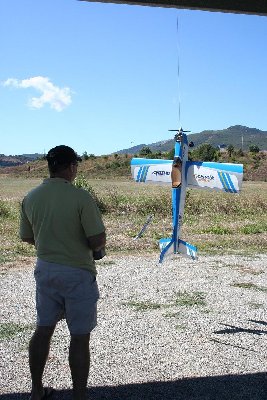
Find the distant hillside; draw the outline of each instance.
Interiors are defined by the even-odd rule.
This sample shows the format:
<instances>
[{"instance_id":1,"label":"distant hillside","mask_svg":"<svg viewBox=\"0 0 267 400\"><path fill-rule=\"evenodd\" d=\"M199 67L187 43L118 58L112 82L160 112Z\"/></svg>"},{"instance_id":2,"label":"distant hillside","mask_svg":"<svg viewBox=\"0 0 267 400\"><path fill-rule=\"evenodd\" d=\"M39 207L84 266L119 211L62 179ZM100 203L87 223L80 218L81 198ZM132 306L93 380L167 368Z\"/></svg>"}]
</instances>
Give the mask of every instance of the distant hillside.
<instances>
[{"instance_id":1,"label":"distant hillside","mask_svg":"<svg viewBox=\"0 0 267 400\"><path fill-rule=\"evenodd\" d=\"M41 154L36 153L34 154L12 155L7 156L3 154L0 154L0 167L9 167L22 165L26 163L30 162L43 157L43 155Z\"/></svg>"},{"instance_id":2,"label":"distant hillside","mask_svg":"<svg viewBox=\"0 0 267 400\"><path fill-rule=\"evenodd\" d=\"M213 131L205 131L198 133L188 135L188 140L194 142L195 148L204 143L208 143L215 147L219 145L233 145L237 151L242 147L242 136L244 154L236 152L233 156L229 158L228 153L221 153L218 160L220 162L232 162L244 164L244 178L250 180L259 180L266 181L267 177L267 132L261 131L257 129L236 125L223 130ZM174 139L170 139L150 144L143 144L119 151L115 154L89 158L88 160L84 160L79 167L80 172L89 177L98 179L117 178L125 179L125 177L130 178L130 160L133 155L138 155L140 151L144 146L148 146L154 154L159 151L163 153L168 152L173 149L174 143ZM0 174L10 174L16 176L39 177L43 177L47 176L47 164L43 159L43 154L26 154L18 156L6 156L2 154L0 157ZM257 145L261 151L258 155L247 152L250 145Z\"/></svg>"},{"instance_id":3,"label":"distant hillside","mask_svg":"<svg viewBox=\"0 0 267 400\"><path fill-rule=\"evenodd\" d=\"M208 143L215 147L221 145L225 145L226 147L231 144L237 150L242 148L242 137L243 139L243 150L247 151L251 145L257 145L260 150L267 150L267 131L262 131L255 128L251 128L239 125L235 125L223 130L207 130L197 133L188 134L189 141L193 141L195 146L196 147L204 143ZM174 148L174 138L170 139L148 144L145 143L115 152L118 154L125 154L134 155L139 153L143 147L148 146L152 152L167 152ZM0 154L0 167L15 167L42 158L43 154L34 153L36 154L8 155Z\"/></svg>"},{"instance_id":4,"label":"distant hillside","mask_svg":"<svg viewBox=\"0 0 267 400\"><path fill-rule=\"evenodd\" d=\"M251 145L257 145L262 150L267 150L267 131L262 131L255 128L251 128L239 125L235 125L223 130L208 130L198 133L188 134L189 141L193 141L195 146L196 147L204 143L208 143L215 147L221 145L225 145L226 147L231 144L237 149L242 149L242 136L243 138L243 150L247 151ZM137 154L144 146L148 146L153 152L159 151L163 152L171 150L174 144L174 140L172 139L162 141L149 144L143 144L119 151L118 154Z\"/></svg>"}]
</instances>

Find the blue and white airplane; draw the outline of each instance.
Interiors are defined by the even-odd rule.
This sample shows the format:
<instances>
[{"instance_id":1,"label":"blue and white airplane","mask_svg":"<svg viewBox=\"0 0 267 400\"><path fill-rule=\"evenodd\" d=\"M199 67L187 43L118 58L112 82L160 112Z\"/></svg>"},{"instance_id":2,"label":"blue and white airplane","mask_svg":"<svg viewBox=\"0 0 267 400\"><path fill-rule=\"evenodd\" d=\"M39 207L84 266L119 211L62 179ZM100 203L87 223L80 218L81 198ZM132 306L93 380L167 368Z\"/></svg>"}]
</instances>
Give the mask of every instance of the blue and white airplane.
<instances>
[{"instance_id":1,"label":"blue and white airplane","mask_svg":"<svg viewBox=\"0 0 267 400\"><path fill-rule=\"evenodd\" d=\"M230 193L237 193L241 190L243 175L243 164L208 162L198 162L188 161L188 147L194 146L192 142L188 144L186 132L181 128L175 135L174 160L133 158L131 162L131 170L132 176L136 182L168 183L172 185L172 192L173 230L172 237L160 239L159 246L161 251L159 262L162 263L165 257L172 254L179 254L189 257L193 259L197 259L197 248L194 246L180 239L180 234L184 211L186 192L186 188L193 188L215 190Z\"/></svg>"}]
</instances>

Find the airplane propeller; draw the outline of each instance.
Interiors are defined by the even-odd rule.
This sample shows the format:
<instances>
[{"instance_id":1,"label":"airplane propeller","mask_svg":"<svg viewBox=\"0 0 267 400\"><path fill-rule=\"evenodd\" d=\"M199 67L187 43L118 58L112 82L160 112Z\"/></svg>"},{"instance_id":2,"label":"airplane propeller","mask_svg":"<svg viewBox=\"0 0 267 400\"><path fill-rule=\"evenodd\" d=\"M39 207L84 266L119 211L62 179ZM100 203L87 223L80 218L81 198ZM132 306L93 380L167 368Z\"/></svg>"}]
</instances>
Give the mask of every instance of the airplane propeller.
<instances>
[{"instance_id":1,"label":"airplane propeller","mask_svg":"<svg viewBox=\"0 0 267 400\"><path fill-rule=\"evenodd\" d=\"M192 131L185 130L184 131L182 127L179 129L171 129L167 131L177 132L181 132L182 134L182 132L187 133Z\"/></svg>"},{"instance_id":2,"label":"airplane propeller","mask_svg":"<svg viewBox=\"0 0 267 400\"><path fill-rule=\"evenodd\" d=\"M182 132L183 133L185 133L192 132L187 130L186 131L181 127L178 131L177 129L175 130L169 130L167 131L173 132L177 132L175 136L175 138L178 142L180 140ZM191 140L188 145L190 146L188 147L194 147L194 144Z\"/></svg>"}]
</instances>

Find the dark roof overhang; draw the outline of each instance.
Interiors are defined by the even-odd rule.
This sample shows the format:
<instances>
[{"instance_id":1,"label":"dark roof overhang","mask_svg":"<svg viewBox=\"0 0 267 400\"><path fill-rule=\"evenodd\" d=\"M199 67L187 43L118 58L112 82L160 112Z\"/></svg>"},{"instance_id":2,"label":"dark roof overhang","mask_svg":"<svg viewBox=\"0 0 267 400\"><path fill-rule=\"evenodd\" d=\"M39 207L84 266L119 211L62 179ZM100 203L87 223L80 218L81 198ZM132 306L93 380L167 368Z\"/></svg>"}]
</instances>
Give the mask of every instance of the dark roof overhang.
<instances>
[{"instance_id":1,"label":"dark roof overhang","mask_svg":"<svg viewBox=\"0 0 267 400\"><path fill-rule=\"evenodd\" d=\"M136 1L123 0L125 1L113 0L78 0L81 1L89 1L106 3L127 4L133 5L152 6L178 8L198 10L213 11L235 13L247 14L262 15L267 15L267 0L168 0Z\"/></svg>"}]
</instances>

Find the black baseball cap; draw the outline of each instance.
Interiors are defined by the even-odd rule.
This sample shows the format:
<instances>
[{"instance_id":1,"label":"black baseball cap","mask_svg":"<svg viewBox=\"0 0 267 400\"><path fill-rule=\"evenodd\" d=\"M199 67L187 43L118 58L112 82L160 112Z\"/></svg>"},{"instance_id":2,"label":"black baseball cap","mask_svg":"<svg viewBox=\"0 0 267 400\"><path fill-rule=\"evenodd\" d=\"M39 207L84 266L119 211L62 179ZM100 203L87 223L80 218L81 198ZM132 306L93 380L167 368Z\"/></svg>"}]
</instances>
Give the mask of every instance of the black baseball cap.
<instances>
[{"instance_id":1,"label":"black baseball cap","mask_svg":"<svg viewBox=\"0 0 267 400\"><path fill-rule=\"evenodd\" d=\"M77 154L71 147L63 145L60 145L50 149L45 158L48 162L49 165L53 166L60 165L64 165L64 164L68 165L72 163L81 162L82 158L77 155Z\"/></svg>"}]
</instances>

